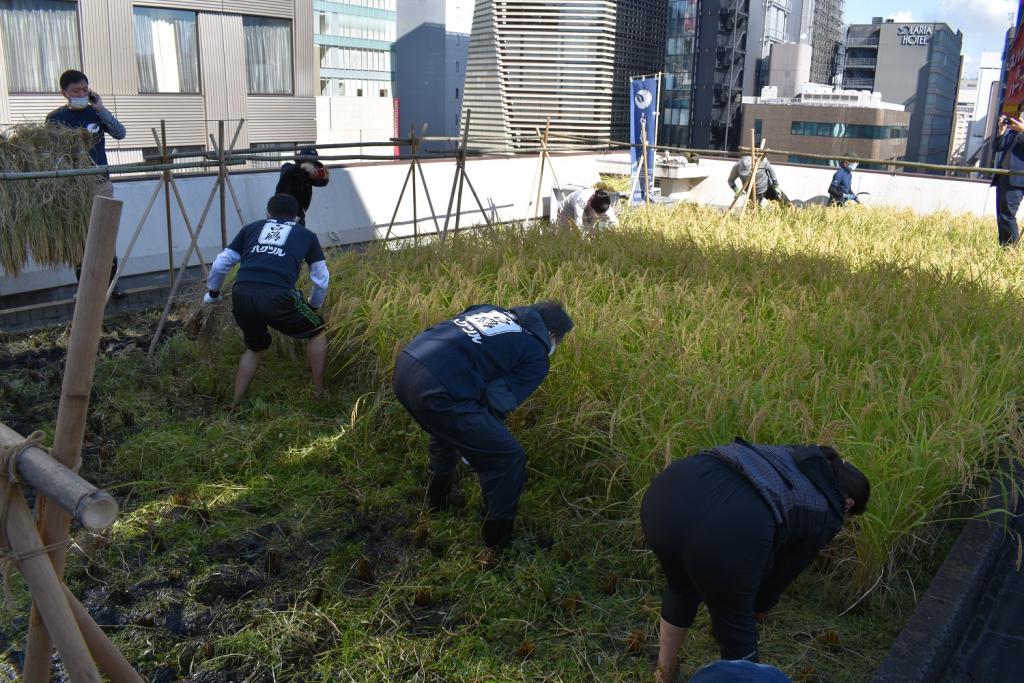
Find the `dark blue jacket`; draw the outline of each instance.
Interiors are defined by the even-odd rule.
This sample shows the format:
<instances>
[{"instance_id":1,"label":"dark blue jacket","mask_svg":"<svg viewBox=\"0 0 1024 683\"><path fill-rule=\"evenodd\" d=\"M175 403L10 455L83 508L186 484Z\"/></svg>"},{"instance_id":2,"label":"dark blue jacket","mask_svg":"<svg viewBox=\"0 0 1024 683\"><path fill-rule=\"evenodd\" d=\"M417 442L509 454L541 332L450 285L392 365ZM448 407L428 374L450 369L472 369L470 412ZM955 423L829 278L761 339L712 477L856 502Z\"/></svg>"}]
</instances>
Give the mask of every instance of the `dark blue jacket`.
<instances>
[{"instance_id":1,"label":"dark blue jacket","mask_svg":"<svg viewBox=\"0 0 1024 683\"><path fill-rule=\"evenodd\" d=\"M776 521L776 542L773 564L763 578L757 598L756 611L765 611L774 605L787 585L815 559L819 552L842 528L845 516L845 500L827 457L815 446L779 446L752 444L739 440L733 443L715 447L707 452L732 468L755 488L766 502Z\"/></svg>"},{"instance_id":2,"label":"dark blue jacket","mask_svg":"<svg viewBox=\"0 0 1024 683\"><path fill-rule=\"evenodd\" d=\"M66 127L86 129L92 136L93 143L90 149L90 155L94 163L98 166L104 166L108 164L105 146L105 134L109 134L113 138L119 140L124 138L126 134L124 126L107 110L98 110L91 106L81 110L73 110L66 106L51 111L45 119L48 124L62 125Z\"/></svg>"},{"instance_id":3,"label":"dark blue jacket","mask_svg":"<svg viewBox=\"0 0 1024 683\"><path fill-rule=\"evenodd\" d=\"M529 307L503 308L488 304L470 307L452 319L437 324L417 336L403 350L422 364L455 398L480 401L501 417L515 409L537 389L549 372L550 335L539 314Z\"/></svg>"},{"instance_id":4,"label":"dark blue jacket","mask_svg":"<svg viewBox=\"0 0 1024 683\"><path fill-rule=\"evenodd\" d=\"M1008 130L1001 136L995 136L993 143L996 168L1004 168L1004 159L1009 153L1009 170L1016 171L1024 171L1024 135ZM1009 185L1016 188L1024 188L1024 175L1008 175ZM996 185L1000 176L995 174L991 184Z\"/></svg>"},{"instance_id":5,"label":"dark blue jacket","mask_svg":"<svg viewBox=\"0 0 1024 683\"><path fill-rule=\"evenodd\" d=\"M845 194L853 194L852 185L852 172L847 168L840 167L834 174L830 185L837 188Z\"/></svg>"}]
</instances>

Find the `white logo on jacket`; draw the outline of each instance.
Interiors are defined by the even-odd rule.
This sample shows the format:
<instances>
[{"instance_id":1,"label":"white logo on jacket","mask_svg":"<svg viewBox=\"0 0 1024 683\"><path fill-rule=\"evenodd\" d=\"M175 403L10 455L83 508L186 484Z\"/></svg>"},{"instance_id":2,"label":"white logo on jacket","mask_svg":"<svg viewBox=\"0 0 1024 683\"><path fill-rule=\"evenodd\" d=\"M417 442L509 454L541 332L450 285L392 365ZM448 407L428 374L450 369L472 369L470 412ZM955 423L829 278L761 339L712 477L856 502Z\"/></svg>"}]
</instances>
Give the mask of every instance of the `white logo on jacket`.
<instances>
[{"instance_id":1,"label":"white logo on jacket","mask_svg":"<svg viewBox=\"0 0 1024 683\"><path fill-rule=\"evenodd\" d=\"M473 343L482 344L482 336L493 336L502 334L522 332L522 328L510 314L497 310L490 310L474 313L463 318L456 318L451 321L472 339Z\"/></svg>"},{"instance_id":2,"label":"white logo on jacket","mask_svg":"<svg viewBox=\"0 0 1024 683\"><path fill-rule=\"evenodd\" d=\"M291 231L295 226L295 222L279 223L274 220L268 220L262 228L258 241L259 244L280 247L284 245L288 238Z\"/></svg>"}]
</instances>

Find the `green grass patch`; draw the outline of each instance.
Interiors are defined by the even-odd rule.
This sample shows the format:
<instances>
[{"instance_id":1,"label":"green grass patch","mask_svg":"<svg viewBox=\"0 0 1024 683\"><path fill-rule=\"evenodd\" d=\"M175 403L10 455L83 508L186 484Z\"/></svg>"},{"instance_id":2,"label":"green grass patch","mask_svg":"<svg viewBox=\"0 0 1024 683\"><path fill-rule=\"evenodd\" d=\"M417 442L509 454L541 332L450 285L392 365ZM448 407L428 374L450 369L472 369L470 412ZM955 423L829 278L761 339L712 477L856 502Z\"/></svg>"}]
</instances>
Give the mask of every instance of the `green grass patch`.
<instances>
[{"instance_id":1,"label":"green grass patch","mask_svg":"<svg viewBox=\"0 0 1024 683\"><path fill-rule=\"evenodd\" d=\"M318 400L309 393L301 348L278 338L240 412L225 412L241 342L235 329L192 340L178 333L149 365L140 351L128 349L100 361L85 472L124 500L125 514L107 540L81 537L69 573L74 590L108 622L133 663L170 679L210 670L278 680L637 680L651 675L661 576L644 544L637 517L642 491L664 462L740 435L759 442L830 442L868 474L874 486L870 508L790 590L762 628L762 656L798 680L861 681L869 677L926 586L956 528L950 524L989 482L998 459L1019 452L1022 372L1020 255L997 249L992 221L866 209L770 211L740 219L685 205L628 213L620 230L585 236L565 230L473 232L415 248L378 247L332 258L332 289L325 307L332 335L330 396ZM531 459L517 542L496 568L480 568L477 487L471 476L461 482L470 499L465 511L427 516L422 512L427 440L389 393L390 370L400 347L420 330L475 303L519 304L558 297L575 318L577 327L555 354L549 380L509 421ZM54 383L46 366L5 370L3 419L52 430ZM684 673L718 656L703 611L684 649ZM15 642L24 633L24 592L0 624Z\"/></svg>"}]
</instances>

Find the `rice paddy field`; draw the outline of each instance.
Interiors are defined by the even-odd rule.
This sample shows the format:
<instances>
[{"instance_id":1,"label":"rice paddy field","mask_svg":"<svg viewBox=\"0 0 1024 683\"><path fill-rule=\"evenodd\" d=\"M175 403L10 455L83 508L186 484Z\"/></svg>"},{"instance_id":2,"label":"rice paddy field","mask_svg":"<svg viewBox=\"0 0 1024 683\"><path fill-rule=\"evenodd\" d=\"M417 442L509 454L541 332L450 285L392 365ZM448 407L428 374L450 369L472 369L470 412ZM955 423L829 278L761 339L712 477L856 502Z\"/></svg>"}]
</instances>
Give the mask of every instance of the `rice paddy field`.
<instances>
[{"instance_id":1,"label":"rice paddy field","mask_svg":"<svg viewBox=\"0 0 1024 683\"><path fill-rule=\"evenodd\" d=\"M312 396L301 346L278 338L240 409L229 413L231 382L242 344L225 305L179 326L151 363L143 355L153 320L140 317L111 326L103 344L87 437L85 474L120 498L125 512L109 535L76 535L68 582L149 681L648 681L655 660L661 574L639 531L638 508L644 489L665 462L738 436L765 443L829 443L868 474L874 486L869 511L845 530L760 625L762 657L802 683L866 681L909 616L975 499L989 487L1000 459L1020 457L1024 380L1022 256L997 248L994 220L865 208L781 210L725 218L714 210L682 205L627 213L619 230L589 235L542 226L461 233L443 242L335 254L331 259L331 377L326 398ZM464 510L428 515L423 510L427 440L389 392L390 369L401 346L422 329L475 303L519 304L559 298L574 317L577 327L556 352L547 382L509 421L531 459L515 544L497 563L486 562L479 544L479 491L470 472L460 482L470 501ZM0 419L23 432L52 430L66 331L5 340L0 351ZM703 610L682 651L680 680L718 655ZM14 606L3 610L0 625L12 663L23 647L28 601L18 579Z\"/></svg>"}]
</instances>

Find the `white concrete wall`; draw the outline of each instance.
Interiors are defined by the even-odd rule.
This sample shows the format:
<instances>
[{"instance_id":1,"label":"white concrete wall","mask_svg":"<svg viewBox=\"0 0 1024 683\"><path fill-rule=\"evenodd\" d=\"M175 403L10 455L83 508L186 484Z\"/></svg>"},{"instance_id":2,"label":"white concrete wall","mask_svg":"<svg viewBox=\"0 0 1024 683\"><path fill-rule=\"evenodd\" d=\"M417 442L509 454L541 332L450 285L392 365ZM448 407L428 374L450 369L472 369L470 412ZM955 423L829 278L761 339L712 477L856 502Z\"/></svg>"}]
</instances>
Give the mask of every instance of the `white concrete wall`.
<instances>
[{"instance_id":1,"label":"white concrete wall","mask_svg":"<svg viewBox=\"0 0 1024 683\"><path fill-rule=\"evenodd\" d=\"M389 162L332 168L330 185L315 190L306 224L319 235L324 247L362 242L384 237L409 169L409 162ZM470 160L467 164L468 177L493 221L511 221L533 215L531 204L536 192L537 157ZM164 200L162 194L144 225L125 270L126 275L163 271L168 265ZM115 181L115 198L124 202L116 252L122 259L158 180ZM266 201L273 193L279 175L276 168L265 172L245 172L232 175L232 182L239 199L246 223L264 218ZM44 270L30 266L16 279L0 275L0 295L8 295L75 283L71 269ZM455 168L452 160L425 161L422 166L433 207L441 227L451 194ZM596 155L582 155L555 158L555 170L561 183L587 185L598 182ZM214 177L185 177L176 181L193 225L198 222L214 182ZM221 249L219 201L215 198L200 239L202 255L209 264ZM172 197L174 261L179 266L191 240ZM413 235L413 204L410 185L398 211L393 236ZM435 231L421 179L417 173L417 208L419 233ZM463 193L461 226L479 225L485 222L467 184ZM227 233L229 242L242 226L228 196Z\"/></svg>"},{"instance_id":2,"label":"white concrete wall","mask_svg":"<svg viewBox=\"0 0 1024 683\"><path fill-rule=\"evenodd\" d=\"M854 170L853 186L854 192L871 192L861 200L866 205L891 207L901 209L911 208L921 214L946 211L956 214L967 213L985 217L995 217L995 190L984 181L915 175L902 175ZM773 163L782 190L795 202L827 202L827 190L835 169ZM683 198L688 201L724 207L732 202L734 194L728 187L727 180L734 162L729 160L702 158L697 168L706 173L708 177L700 182ZM599 172L628 173L628 157L624 155L605 155L599 162Z\"/></svg>"}]
</instances>

